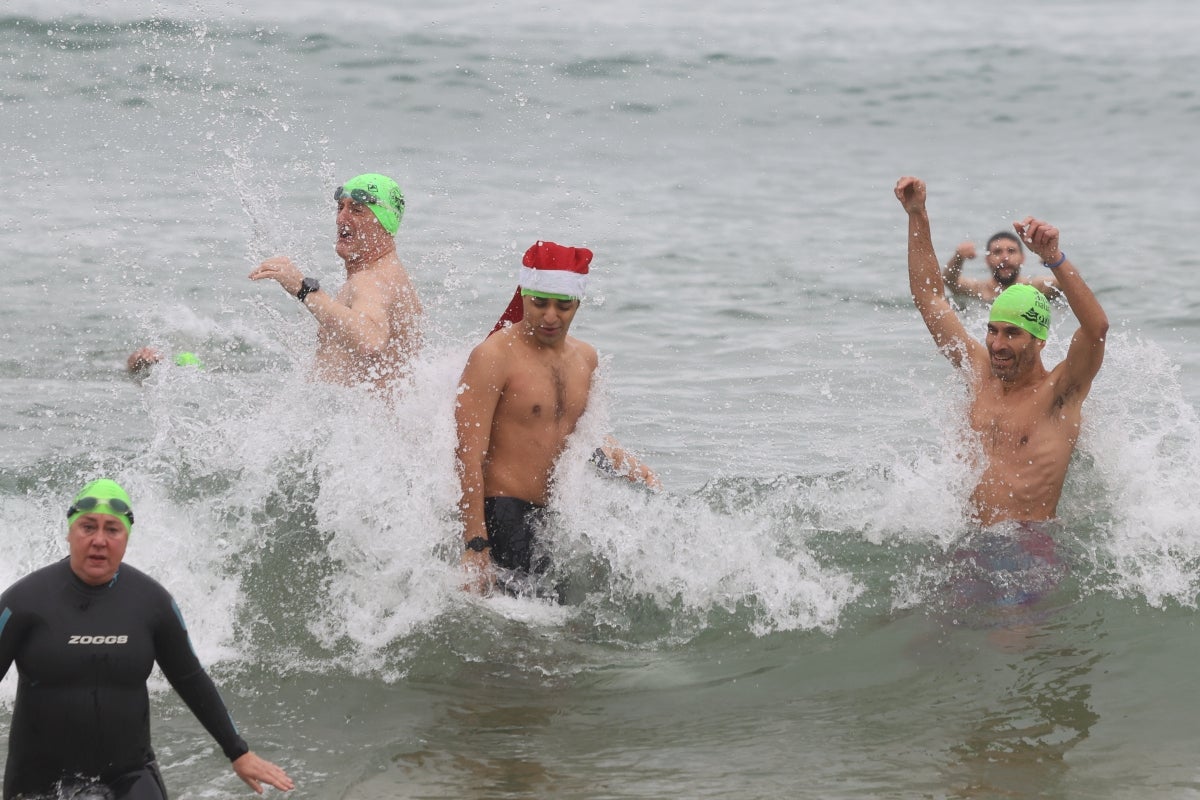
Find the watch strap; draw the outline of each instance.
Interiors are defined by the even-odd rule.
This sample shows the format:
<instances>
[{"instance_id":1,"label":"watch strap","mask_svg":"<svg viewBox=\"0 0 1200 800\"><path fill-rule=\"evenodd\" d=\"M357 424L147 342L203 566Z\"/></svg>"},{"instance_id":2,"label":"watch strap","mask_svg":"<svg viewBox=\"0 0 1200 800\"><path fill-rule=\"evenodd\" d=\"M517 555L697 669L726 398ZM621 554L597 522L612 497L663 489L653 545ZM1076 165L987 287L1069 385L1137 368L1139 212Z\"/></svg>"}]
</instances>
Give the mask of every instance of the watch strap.
<instances>
[{"instance_id":1,"label":"watch strap","mask_svg":"<svg viewBox=\"0 0 1200 800\"><path fill-rule=\"evenodd\" d=\"M311 293L319 290L319 283L316 279L307 277L302 280L301 286L295 297L301 302L304 302L307 296Z\"/></svg>"}]
</instances>

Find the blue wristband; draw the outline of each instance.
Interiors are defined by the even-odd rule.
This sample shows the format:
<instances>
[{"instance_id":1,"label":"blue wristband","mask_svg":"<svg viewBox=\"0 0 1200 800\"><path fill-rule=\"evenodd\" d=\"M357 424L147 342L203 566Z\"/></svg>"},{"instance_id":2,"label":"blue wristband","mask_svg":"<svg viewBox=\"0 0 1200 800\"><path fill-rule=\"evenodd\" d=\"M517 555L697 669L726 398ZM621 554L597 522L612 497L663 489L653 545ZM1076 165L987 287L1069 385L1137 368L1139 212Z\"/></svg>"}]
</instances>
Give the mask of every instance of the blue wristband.
<instances>
[{"instance_id":1,"label":"blue wristband","mask_svg":"<svg viewBox=\"0 0 1200 800\"><path fill-rule=\"evenodd\" d=\"M1059 260L1054 263L1043 262L1043 266L1052 269L1058 268L1065 262L1066 258L1065 252L1060 251L1061 255Z\"/></svg>"}]
</instances>

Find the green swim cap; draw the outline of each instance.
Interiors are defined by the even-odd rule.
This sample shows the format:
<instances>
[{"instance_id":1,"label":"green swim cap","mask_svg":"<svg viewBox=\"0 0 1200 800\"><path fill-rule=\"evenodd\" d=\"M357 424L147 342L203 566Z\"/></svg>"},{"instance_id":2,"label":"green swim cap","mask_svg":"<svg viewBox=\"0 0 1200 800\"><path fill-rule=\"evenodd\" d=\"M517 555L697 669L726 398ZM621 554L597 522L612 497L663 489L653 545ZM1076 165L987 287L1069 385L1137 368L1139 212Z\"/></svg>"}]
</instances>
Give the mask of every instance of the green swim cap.
<instances>
[{"instance_id":1,"label":"green swim cap","mask_svg":"<svg viewBox=\"0 0 1200 800\"><path fill-rule=\"evenodd\" d=\"M1004 322L1019 326L1040 340L1046 340L1051 319L1050 306L1044 294L1030 284L1014 284L1003 291L992 304L988 322Z\"/></svg>"},{"instance_id":2,"label":"green swim cap","mask_svg":"<svg viewBox=\"0 0 1200 800\"><path fill-rule=\"evenodd\" d=\"M194 353L185 351L179 353L175 356L174 363L178 366L194 366L200 369L204 368L202 361Z\"/></svg>"},{"instance_id":3,"label":"green swim cap","mask_svg":"<svg viewBox=\"0 0 1200 800\"><path fill-rule=\"evenodd\" d=\"M522 296L530 296L545 299L564 301L570 301L579 299L578 297L562 294L553 293L522 288L520 292Z\"/></svg>"},{"instance_id":4,"label":"green swim cap","mask_svg":"<svg viewBox=\"0 0 1200 800\"><path fill-rule=\"evenodd\" d=\"M121 520L129 533L133 524L133 513L129 496L121 486L111 479L98 479L88 484L76 495L67 511L68 522L69 526L81 516L88 513L99 513L112 515Z\"/></svg>"},{"instance_id":5,"label":"green swim cap","mask_svg":"<svg viewBox=\"0 0 1200 800\"><path fill-rule=\"evenodd\" d=\"M347 181L335 191L334 197L336 201L349 194L352 200L367 205L387 232L394 236L399 226L403 216L405 205L403 194L395 181L381 174L370 173L357 176Z\"/></svg>"}]
</instances>

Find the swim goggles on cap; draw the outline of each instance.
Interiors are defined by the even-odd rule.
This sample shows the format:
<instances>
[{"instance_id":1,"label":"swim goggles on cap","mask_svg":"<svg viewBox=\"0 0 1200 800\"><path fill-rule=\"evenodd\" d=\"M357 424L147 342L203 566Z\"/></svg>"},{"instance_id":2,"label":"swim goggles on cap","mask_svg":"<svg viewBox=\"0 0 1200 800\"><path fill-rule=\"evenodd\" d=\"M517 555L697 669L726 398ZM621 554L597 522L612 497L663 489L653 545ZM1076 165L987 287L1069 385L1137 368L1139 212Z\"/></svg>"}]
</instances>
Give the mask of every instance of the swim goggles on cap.
<instances>
[{"instance_id":1,"label":"swim goggles on cap","mask_svg":"<svg viewBox=\"0 0 1200 800\"><path fill-rule=\"evenodd\" d=\"M354 202L365 204L371 204L380 205L380 200L377 196L372 194L361 188L356 188L346 192L341 185L335 191L334 195L335 201L339 201L343 197L348 195Z\"/></svg>"},{"instance_id":2,"label":"swim goggles on cap","mask_svg":"<svg viewBox=\"0 0 1200 800\"><path fill-rule=\"evenodd\" d=\"M70 517L78 513L86 513L92 511L99 505L105 505L114 511L126 517L131 526L135 522L131 507L124 501L118 498L100 498L88 496L76 499L67 511L67 516Z\"/></svg>"}]
</instances>

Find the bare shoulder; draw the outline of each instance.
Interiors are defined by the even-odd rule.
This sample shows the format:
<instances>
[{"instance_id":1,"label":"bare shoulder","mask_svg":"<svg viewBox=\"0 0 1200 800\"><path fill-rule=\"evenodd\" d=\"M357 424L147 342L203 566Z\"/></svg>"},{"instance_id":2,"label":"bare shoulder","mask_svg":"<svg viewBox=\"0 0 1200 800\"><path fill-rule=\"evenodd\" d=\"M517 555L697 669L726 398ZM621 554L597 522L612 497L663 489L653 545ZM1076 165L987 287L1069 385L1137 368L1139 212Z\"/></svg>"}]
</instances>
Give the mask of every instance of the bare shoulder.
<instances>
[{"instance_id":1,"label":"bare shoulder","mask_svg":"<svg viewBox=\"0 0 1200 800\"><path fill-rule=\"evenodd\" d=\"M365 269L351 273L347 278L347 285L353 286L357 291L367 291L379 294L394 294L407 288L412 282L398 258L388 258L376 263Z\"/></svg>"},{"instance_id":2,"label":"bare shoulder","mask_svg":"<svg viewBox=\"0 0 1200 800\"><path fill-rule=\"evenodd\" d=\"M383 266L354 273L347 277L347 285L352 286L358 292L384 293L393 292L400 285L398 281L398 272L392 266Z\"/></svg>"},{"instance_id":3,"label":"bare shoulder","mask_svg":"<svg viewBox=\"0 0 1200 800\"><path fill-rule=\"evenodd\" d=\"M568 337L567 342L568 346L572 349L571 353L572 357L580 359L593 371L598 367L599 360L597 351L593 345L573 337Z\"/></svg>"},{"instance_id":4,"label":"bare shoulder","mask_svg":"<svg viewBox=\"0 0 1200 800\"><path fill-rule=\"evenodd\" d=\"M347 276L339 292L339 297L343 299L349 307L353 307L364 302L374 302L386 296L385 288L375 276L370 273L355 273Z\"/></svg>"},{"instance_id":5,"label":"bare shoulder","mask_svg":"<svg viewBox=\"0 0 1200 800\"><path fill-rule=\"evenodd\" d=\"M514 343L512 329L502 329L487 337L473 348L468 358L468 367L487 369L491 371L502 371L507 369L513 357Z\"/></svg>"},{"instance_id":6,"label":"bare shoulder","mask_svg":"<svg viewBox=\"0 0 1200 800\"><path fill-rule=\"evenodd\" d=\"M987 295L992 288L990 282L982 279L965 277L960 277L955 285L951 286L951 291L955 296L962 297L969 297L986 301Z\"/></svg>"}]
</instances>

